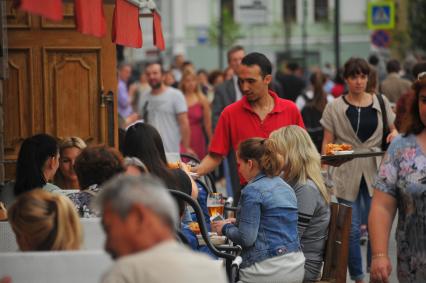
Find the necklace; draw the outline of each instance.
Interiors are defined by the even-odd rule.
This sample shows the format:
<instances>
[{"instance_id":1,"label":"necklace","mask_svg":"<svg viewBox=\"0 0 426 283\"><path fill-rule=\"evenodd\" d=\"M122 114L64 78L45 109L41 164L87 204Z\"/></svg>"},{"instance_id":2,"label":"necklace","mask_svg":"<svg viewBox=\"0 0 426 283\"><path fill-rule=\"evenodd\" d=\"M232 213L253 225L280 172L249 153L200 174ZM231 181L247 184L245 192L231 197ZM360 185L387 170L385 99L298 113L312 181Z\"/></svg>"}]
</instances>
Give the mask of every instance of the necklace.
<instances>
[{"instance_id":1,"label":"necklace","mask_svg":"<svg viewBox=\"0 0 426 283\"><path fill-rule=\"evenodd\" d=\"M355 107L357 111L357 121L356 132L355 130L356 135L358 135L360 124L361 108L363 107L360 105L364 104L362 102L362 98L355 102L353 98L351 96L350 99L351 100L353 101L349 101L352 103L353 107ZM357 104L359 105L354 105Z\"/></svg>"},{"instance_id":2,"label":"necklace","mask_svg":"<svg viewBox=\"0 0 426 283\"><path fill-rule=\"evenodd\" d=\"M356 106L357 112L357 121L356 134L358 137L358 133L360 124L360 118L361 108L359 105L357 108Z\"/></svg>"}]
</instances>

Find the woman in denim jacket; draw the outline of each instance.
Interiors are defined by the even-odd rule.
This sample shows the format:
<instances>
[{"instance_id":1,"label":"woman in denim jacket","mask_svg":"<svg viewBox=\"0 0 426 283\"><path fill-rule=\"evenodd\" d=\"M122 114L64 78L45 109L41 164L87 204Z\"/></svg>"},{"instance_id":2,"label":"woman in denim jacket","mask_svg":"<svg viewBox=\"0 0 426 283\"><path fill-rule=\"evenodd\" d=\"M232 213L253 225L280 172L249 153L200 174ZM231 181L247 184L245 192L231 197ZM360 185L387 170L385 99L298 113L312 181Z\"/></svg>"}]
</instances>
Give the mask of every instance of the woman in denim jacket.
<instances>
[{"instance_id":1,"label":"woman in denim jacket","mask_svg":"<svg viewBox=\"0 0 426 283\"><path fill-rule=\"evenodd\" d=\"M297 229L297 200L293 189L279 177L284 163L282 156L278 154L277 144L270 139L252 138L242 142L239 146L237 155L240 173L248 181L247 185L243 188L236 219L229 219L212 223L212 230L227 236L231 241L243 247L242 255L243 261L241 265L240 278L241 282L281 282L294 283L303 281L305 259L301 251Z\"/></svg>"}]
</instances>

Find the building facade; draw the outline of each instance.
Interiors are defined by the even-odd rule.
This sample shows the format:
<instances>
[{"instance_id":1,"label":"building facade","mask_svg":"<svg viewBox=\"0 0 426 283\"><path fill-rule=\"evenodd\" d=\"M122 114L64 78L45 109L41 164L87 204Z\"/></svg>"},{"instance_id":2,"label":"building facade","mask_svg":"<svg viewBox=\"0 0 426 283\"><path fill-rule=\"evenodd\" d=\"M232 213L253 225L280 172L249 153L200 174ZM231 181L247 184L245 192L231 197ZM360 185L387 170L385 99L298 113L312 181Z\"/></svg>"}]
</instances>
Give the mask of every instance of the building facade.
<instances>
[{"instance_id":1,"label":"building facade","mask_svg":"<svg viewBox=\"0 0 426 283\"><path fill-rule=\"evenodd\" d=\"M228 11L239 27L238 32L239 36L233 43L242 45L249 51L258 51L266 54L275 63L287 58L292 58L303 62L307 66L323 66L326 62L334 64L334 6L335 0L222 0L222 4ZM162 0L156 2L161 12L166 42L167 50L159 54L152 46L151 25L150 18L143 18L141 21L144 34L144 48L137 50L127 50L127 58L134 62L152 60L159 55L167 67L174 54L182 53L199 68L212 69L219 67L219 52L217 40L213 35L217 35L219 14L219 0ZM354 1L350 0L340 0L340 57L342 62L351 56L367 57L372 50L370 36L371 32L367 29L367 0ZM264 15L263 19L261 11L264 7ZM227 58L222 58L225 66ZM221 54L226 57L226 51Z\"/></svg>"}]
</instances>

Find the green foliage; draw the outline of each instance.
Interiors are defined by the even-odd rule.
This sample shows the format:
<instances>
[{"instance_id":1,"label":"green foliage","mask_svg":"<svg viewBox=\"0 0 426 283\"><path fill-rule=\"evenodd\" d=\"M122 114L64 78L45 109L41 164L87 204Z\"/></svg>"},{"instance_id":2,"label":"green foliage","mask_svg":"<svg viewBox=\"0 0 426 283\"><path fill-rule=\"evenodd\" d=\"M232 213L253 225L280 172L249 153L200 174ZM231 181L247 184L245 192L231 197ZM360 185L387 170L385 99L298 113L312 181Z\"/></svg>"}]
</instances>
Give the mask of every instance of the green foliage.
<instances>
[{"instance_id":1,"label":"green foliage","mask_svg":"<svg viewBox=\"0 0 426 283\"><path fill-rule=\"evenodd\" d=\"M237 39L242 37L242 34L240 30L240 25L234 21L234 19L232 15L228 9L224 8L222 12L223 14L223 37L224 47L227 48L233 46ZM212 23L209 29L209 38L212 45L218 45L219 31L219 19L218 19Z\"/></svg>"},{"instance_id":2,"label":"green foliage","mask_svg":"<svg viewBox=\"0 0 426 283\"><path fill-rule=\"evenodd\" d=\"M412 45L412 41L410 35L406 31L396 30L392 30L391 32L392 44L390 48L396 52L397 56L400 58L404 58L411 49Z\"/></svg>"},{"instance_id":3,"label":"green foliage","mask_svg":"<svg viewBox=\"0 0 426 283\"><path fill-rule=\"evenodd\" d=\"M426 0L418 0L414 1L409 1L409 17L410 33L412 41L414 47L422 50L426 50L426 12L425 14L426 8Z\"/></svg>"}]
</instances>

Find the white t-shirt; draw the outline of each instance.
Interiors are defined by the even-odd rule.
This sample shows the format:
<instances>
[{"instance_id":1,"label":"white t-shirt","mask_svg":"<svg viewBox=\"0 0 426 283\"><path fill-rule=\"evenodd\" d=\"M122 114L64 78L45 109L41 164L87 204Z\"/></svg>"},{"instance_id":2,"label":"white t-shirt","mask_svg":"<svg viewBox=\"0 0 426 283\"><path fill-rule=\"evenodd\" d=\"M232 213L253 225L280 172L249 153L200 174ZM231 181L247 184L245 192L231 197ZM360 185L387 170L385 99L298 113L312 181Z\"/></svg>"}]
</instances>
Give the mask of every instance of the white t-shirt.
<instances>
[{"instance_id":1,"label":"white t-shirt","mask_svg":"<svg viewBox=\"0 0 426 283\"><path fill-rule=\"evenodd\" d=\"M214 260L201 253L196 253L174 241L168 241L163 243L159 244L148 250L120 258L102 280L102 283L138 283L142 282L157 283L169 282L180 283L198 282L207 283L223 283L227 282L225 273L220 261Z\"/></svg>"},{"instance_id":2,"label":"white t-shirt","mask_svg":"<svg viewBox=\"0 0 426 283\"><path fill-rule=\"evenodd\" d=\"M298 96L295 103L300 111L303 109L307 102L305 97L302 94ZM314 95L313 91L311 90L309 90L305 92L306 97L309 99L313 99ZM334 99L334 98L331 94L327 94L327 102L329 103L333 101Z\"/></svg>"},{"instance_id":3,"label":"white t-shirt","mask_svg":"<svg viewBox=\"0 0 426 283\"><path fill-rule=\"evenodd\" d=\"M238 83L238 78L235 74L233 77L233 81L236 95L236 101L238 101L242 98L242 94Z\"/></svg>"},{"instance_id":4,"label":"white t-shirt","mask_svg":"<svg viewBox=\"0 0 426 283\"><path fill-rule=\"evenodd\" d=\"M149 124L155 127L161 135L166 152L180 152L180 144L181 140L180 127L177 118L178 114L187 112L188 108L184 97L181 91L174 88L168 87L160 94L152 95L151 91L145 93L140 97L139 106L140 116Z\"/></svg>"}]
</instances>

